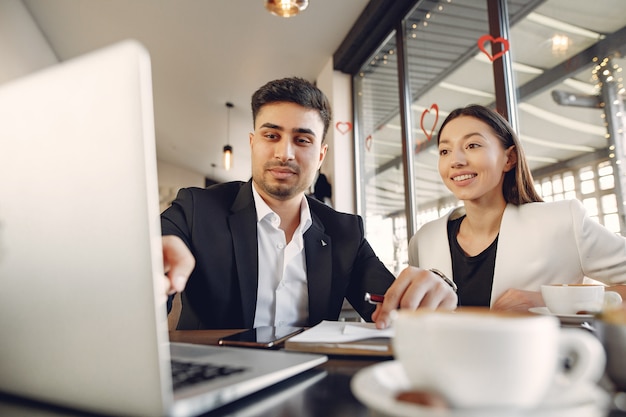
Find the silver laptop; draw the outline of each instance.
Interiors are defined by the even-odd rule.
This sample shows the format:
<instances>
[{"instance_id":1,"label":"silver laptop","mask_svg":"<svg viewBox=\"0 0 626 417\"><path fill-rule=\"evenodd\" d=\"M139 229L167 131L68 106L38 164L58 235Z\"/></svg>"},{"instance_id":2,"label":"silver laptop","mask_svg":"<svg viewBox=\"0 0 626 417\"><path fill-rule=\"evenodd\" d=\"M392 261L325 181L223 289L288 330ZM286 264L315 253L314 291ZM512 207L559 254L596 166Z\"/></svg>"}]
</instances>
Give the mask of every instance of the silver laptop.
<instances>
[{"instance_id":1,"label":"silver laptop","mask_svg":"<svg viewBox=\"0 0 626 417\"><path fill-rule=\"evenodd\" d=\"M162 266L150 58L144 47L133 41L125 41L0 86L0 391L95 413L144 416L194 415L211 410L327 361L325 356L276 351L169 343L162 283ZM172 361L209 363L223 369L221 377L173 390Z\"/></svg>"}]
</instances>

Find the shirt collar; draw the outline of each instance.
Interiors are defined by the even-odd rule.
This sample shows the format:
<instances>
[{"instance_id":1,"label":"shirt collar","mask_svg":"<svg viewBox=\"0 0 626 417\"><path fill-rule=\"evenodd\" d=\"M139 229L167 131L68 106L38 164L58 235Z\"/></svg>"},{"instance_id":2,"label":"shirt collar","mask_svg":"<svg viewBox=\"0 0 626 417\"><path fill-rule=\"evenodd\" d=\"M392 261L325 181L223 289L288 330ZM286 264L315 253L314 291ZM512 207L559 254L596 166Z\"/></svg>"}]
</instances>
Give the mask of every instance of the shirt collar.
<instances>
[{"instance_id":1,"label":"shirt collar","mask_svg":"<svg viewBox=\"0 0 626 417\"><path fill-rule=\"evenodd\" d=\"M257 214L257 222L259 222L269 215L274 214L277 218L278 216L262 198L256 189L256 186L253 181L252 188L254 201ZM312 222L309 205L305 196L303 196L300 207L300 223L299 227L303 234L311 226Z\"/></svg>"}]
</instances>

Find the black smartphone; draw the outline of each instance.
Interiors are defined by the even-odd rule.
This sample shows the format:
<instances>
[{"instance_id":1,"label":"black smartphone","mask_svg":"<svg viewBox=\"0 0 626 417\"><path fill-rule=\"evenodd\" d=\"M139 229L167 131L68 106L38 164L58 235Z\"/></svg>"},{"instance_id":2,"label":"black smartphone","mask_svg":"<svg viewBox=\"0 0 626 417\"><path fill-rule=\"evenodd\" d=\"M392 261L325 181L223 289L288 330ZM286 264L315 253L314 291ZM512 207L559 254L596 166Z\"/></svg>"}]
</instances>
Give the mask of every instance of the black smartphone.
<instances>
[{"instance_id":1,"label":"black smartphone","mask_svg":"<svg viewBox=\"0 0 626 417\"><path fill-rule=\"evenodd\" d=\"M301 327L285 326L263 326L250 329L222 338L218 342L219 345L228 346L252 347L261 348L276 348L288 338L301 332L305 329Z\"/></svg>"}]
</instances>

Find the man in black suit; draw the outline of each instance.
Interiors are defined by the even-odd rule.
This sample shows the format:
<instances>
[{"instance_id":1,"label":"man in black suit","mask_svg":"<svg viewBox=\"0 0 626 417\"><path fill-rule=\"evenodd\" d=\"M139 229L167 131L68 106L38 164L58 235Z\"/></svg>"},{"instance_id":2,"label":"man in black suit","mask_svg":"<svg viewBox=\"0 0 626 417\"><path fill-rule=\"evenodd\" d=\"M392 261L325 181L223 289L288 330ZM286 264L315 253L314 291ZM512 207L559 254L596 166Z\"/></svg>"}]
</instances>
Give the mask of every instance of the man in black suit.
<instances>
[{"instance_id":1,"label":"man in black suit","mask_svg":"<svg viewBox=\"0 0 626 417\"><path fill-rule=\"evenodd\" d=\"M340 213L318 201L305 195L324 159L328 145L323 142L331 121L331 109L327 98L317 87L300 78L287 78L270 82L253 94L252 101L254 130L249 137L252 157L252 179L247 182L232 182L209 187L181 189L175 201L162 215L164 259L169 295L182 290L182 310L177 329L249 328L264 325L287 325L312 326L323 320L337 320L345 297L364 319L371 320L374 306L364 301L365 292L384 294L395 278L378 259L364 236L362 219L358 216ZM385 306L417 308L426 300L431 307L456 305L456 295L438 282L422 285L433 277L402 277L408 284L397 286L406 292L391 295ZM388 313L378 314L379 328L388 325Z\"/></svg>"}]
</instances>

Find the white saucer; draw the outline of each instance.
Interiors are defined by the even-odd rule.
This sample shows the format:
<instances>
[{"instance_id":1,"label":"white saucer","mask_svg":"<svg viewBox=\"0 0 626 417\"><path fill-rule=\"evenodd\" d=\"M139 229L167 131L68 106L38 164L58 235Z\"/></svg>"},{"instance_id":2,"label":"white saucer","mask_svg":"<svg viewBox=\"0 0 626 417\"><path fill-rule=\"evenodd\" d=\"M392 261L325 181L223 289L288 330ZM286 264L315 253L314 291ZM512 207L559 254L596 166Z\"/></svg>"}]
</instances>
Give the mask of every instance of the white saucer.
<instances>
[{"instance_id":1,"label":"white saucer","mask_svg":"<svg viewBox=\"0 0 626 417\"><path fill-rule=\"evenodd\" d=\"M594 314L557 314L550 312L547 307L531 307L528 311L536 314L549 315L555 316L559 318L562 323L573 324L581 324L584 322L588 322L594 319Z\"/></svg>"},{"instance_id":2,"label":"white saucer","mask_svg":"<svg viewBox=\"0 0 626 417\"><path fill-rule=\"evenodd\" d=\"M402 417L486 417L527 416L530 411L534 417L578 416L583 417L601 415L608 401L608 394L595 385L588 386L570 393L559 400L541 406L534 410L505 411L501 409L496 410L490 409L462 410L458 409L441 410L400 401L395 398L398 393L409 389L410 385L405 373L398 361L393 360L379 363L365 368L356 373L351 382L351 389L357 399L374 411L376 416Z\"/></svg>"}]
</instances>

